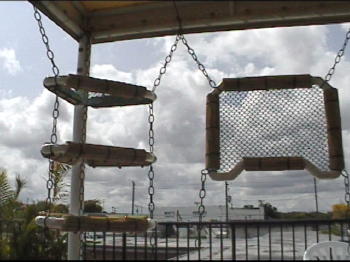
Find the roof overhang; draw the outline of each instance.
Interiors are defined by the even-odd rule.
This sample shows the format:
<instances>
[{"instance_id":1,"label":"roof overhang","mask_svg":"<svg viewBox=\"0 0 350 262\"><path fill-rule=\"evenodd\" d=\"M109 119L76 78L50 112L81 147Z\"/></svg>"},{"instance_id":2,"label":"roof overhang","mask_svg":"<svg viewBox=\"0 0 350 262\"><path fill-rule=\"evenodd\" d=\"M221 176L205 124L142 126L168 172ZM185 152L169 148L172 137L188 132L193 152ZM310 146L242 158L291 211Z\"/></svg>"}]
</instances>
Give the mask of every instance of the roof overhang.
<instances>
[{"instance_id":1,"label":"roof overhang","mask_svg":"<svg viewBox=\"0 0 350 262\"><path fill-rule=\"evenodd\" d=\"M79 40L83 34L89 34L93 44L113 41L165 36L177 34L179 28L173 1L50 1L31 1L35 6L75 39ZM176 2L182 21L183 33L195 33L275 27L312 25L336 23L350 22L350 1L251 1L180 1Z\"/></svg>"}]
</instances>

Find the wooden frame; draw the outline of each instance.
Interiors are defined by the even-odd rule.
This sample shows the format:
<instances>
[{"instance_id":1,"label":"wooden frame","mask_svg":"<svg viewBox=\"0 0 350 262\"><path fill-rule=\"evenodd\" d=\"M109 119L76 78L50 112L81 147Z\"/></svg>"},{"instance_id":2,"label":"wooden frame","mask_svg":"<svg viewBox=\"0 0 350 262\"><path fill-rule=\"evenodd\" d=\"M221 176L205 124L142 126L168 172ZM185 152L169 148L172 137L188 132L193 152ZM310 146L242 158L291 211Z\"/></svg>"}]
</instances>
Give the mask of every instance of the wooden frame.
<instances>
[{"instance_id":1,"label":"wooden frame","mask_svg":"<svg viewBox=\"0 0 350 262\"><path fill-rule=\"evenodd\" d=\"M112 1L30 1L77 41L85 34L90 34L92 44L121 40L126 40L173 35L177 34L179 27L173 1L146 1L139 3L118 4ZM311 25L350 22L350 2L344 1L251 1L236 0L232 1L177 1L177 5L182 21L184 34L210 32L275 27Z\"/></svg>"},{"instance_id":2,"label":"wooden frame","mask_svg":"<svg viewBox=\"0 0 350 262\"><path fill-rule=\"evenodd\" d=\"M301 170L306 169L313 175L319 178L335 178L339 176L344 167L344 163L342 143L341 124L338 96L337 90L326 83L319 77L313 77L309 75L291 75L287 76L275 76L253 77L229 79L224 79L217 89L207 95L206 135L206 167L210 172L210 177L214 180L231 180L237 177L243 170L252 171L271 171L294 170ZM325 111L327 124L329 159L329 172L325 172L320 170L311 162L299 156L289 157L258 157L250 158L242 156L243 158L239 163L228 172L224 173L218 173L215 171L220 169L220 126L219 103L219 96L221 92L238 91L249 91L258 90L281 89L306 88L310 88L314 85L323 86Z\"/></svg>"},{"instance_id":3,"label":"wooden frame","mask_svg":"<svg viewBox=\"0 0 350 262\"><path fill-rule=\"evenodd\" d=\"M46 144L42 146L41 153L43 157L51 159L55 161L71 165L75 164L82 158L86 163L92 167L110 167L141 166L141 167L150 165L156 161L156 157L151 153L149 153L142 149L137 149L109 146L90 144L83 144L71 142L66 142L68 143L60 145L54 144Z\"/></svg>"},{"instance_id":4,"label":"wooden frame","mask_svg":"<svg viewBox=\"0 0 350 262\"><path fill-rule=\"evenodd\" d=\"M93 77L70 74L67 76L60 76L55 79L55 77L47 77L44 81L44 86L49 90L70 103L74 105L85 105L97 108L117 106L124 106L150 104L156 100L156 96L153 92L149 91L144 87L127 83L103 79L93 78ZM80 95L79 90L96 93L103 94L103 96L90 97L84 97Z\"/></svg>"},{"instance_id":5,"label":"wooden frame","mask_svg":"<svg viewBox=\"0 0 350 262\"><path fill-rule=\"evenodd\" d=\"M131 216L109 217L85 216L75 216L67 214L60 214L63 216L37 216L35 219L35 223L40 226L44 227L46 226L51 229L56 229L61 230L67 232L144 232L155 227L155 221L150 219L145 216Z\"/></svg>"}]
</instances>

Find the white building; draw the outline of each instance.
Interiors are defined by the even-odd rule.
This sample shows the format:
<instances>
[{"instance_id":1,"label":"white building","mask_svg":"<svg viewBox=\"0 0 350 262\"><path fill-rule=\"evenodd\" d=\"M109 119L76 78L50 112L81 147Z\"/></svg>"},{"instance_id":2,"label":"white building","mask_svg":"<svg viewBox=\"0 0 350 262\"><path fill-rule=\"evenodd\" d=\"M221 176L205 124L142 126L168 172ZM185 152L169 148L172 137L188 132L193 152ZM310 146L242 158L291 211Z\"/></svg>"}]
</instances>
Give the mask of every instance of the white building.
<instances>
[{"instance_id":1,"label":"white building","mask_svg":"<svg viewBox=\"0 0 350 262\"><path fill-rule=\"evenodd\" d=\"M198 208L193 206L194 207L156 207L154 214L154 218L159 222L194 222L198 221ZM264 206L256 207L249 206L244 208L228 208L228 220L264 220L265 217ZM226 209L224 205L217 205L213 206L205 206L206 211L203 217L203 221L226 221Z\"/></svg>"}]
</instances>

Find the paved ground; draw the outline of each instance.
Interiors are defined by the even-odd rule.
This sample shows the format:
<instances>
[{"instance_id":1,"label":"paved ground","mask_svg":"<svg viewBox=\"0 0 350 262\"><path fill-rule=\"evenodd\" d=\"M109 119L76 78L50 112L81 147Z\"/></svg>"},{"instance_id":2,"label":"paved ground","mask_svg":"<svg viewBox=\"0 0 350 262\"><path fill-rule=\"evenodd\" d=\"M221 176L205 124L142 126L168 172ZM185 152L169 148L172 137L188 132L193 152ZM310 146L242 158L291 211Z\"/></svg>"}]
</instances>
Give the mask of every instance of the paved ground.
<instances>
[{"instance_id":1,"label":"paved ground","mask_svg":"<svg viewBox=\"0 0 350 262\"><path fill-rule=\"evenodd\" d=\"M302 260L303 255L306 248L316 242L316 232L308 232L306 244L305 241L303 229L296 229L294 235L294 242L293 239L293 235L292 231L283 232L283 236L281 239L281 233L277 231L271 233L271 249L269 243L269 234L266 233L258 238L254 237L247 240L243 239L236 239L236 251L233 255L232 248L231 239L223 239L223 252L220 252L220 248L221 244L219 239L215 240L212 245L212 255L211 259L216 260L220 259L227 260L231 260L235 257L238 260L255 260L259 259L264 260ZM201 249L201 259L210 259L210 251L208 243L205 242L202 244L208 246ZM329 241L329 235L319 233L319 242L325 241ZM190 253L189 259L194 260L198 259L198 251ZM332 235L331 239L336 241L341 239L339 237ZM187 260L188 258L187 254L180 257L180 260Z\"/></svg>"}]
</instances>

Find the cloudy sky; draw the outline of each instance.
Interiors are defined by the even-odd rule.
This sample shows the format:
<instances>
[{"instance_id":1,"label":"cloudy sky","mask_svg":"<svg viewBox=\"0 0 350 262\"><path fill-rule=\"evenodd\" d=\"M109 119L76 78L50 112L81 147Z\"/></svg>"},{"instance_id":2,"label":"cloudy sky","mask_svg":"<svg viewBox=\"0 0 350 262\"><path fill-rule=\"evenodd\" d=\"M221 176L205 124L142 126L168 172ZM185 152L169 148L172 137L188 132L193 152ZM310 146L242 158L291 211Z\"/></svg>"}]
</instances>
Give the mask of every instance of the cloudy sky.
<instances>
[{"instance_id":1,"label":"cloudy sky","mask_svg":"<svg viewBox=\"0 0 350 262\"><path fill-rule=\"evenodd\" d=\"M12 182L16 174L21 174L27 181L27 186L21 196L21 200L27 202L44 199L47 194L45 186L48 164L40 155L41 144L49 140L52 121L51 117L54 95L43 88L42 80L51 74L50 64L34 18L32 6L26 2L0 2L0 167L7 170ZM188 206L197 201L200 184L200 170L204 168L205 110L205 96L212 90L181 43L157 92L158 99L155 103L155 152L158 158L155 168L155 201L158 206ZM239 77L284 74L309 74L323 77L333 62L337 50L341 47L348 25L334 25L251 30L187 35L187 39L214 80L218 83L225 77ZM169 37L127 41L95 45L92 50L91 76L128 82L151 88L174 39ZM259 199L268 201L283 211L315 209L312 176L304 172L245 172L229 184L234 206L257 203ZM87 141L91 143L148 149L147 142L148 134L147 105L125 108L89 109ZM85 198L103 200L107 212L113 207L120 211L129 211L131 204L131 181L136 181L136 204L147 210L147 168L101 168L97 169L87 168ZM78 43L45 17L43 21L61 74L76 73ZM344 150L347 165L350 154L350 123L349 119L350 93L349 87L350 77L348 73L350 69L349 53L347 52L330 83L339 89L342 117ZM343 178L318 182L320 210L330 210L332 204L343 202L344 196ZM63 101L60 106L59 131L59 143L72 139L73 106ZM224 205L224 182L208 181L206 205Z\"/></svg>"}]
</instances>

